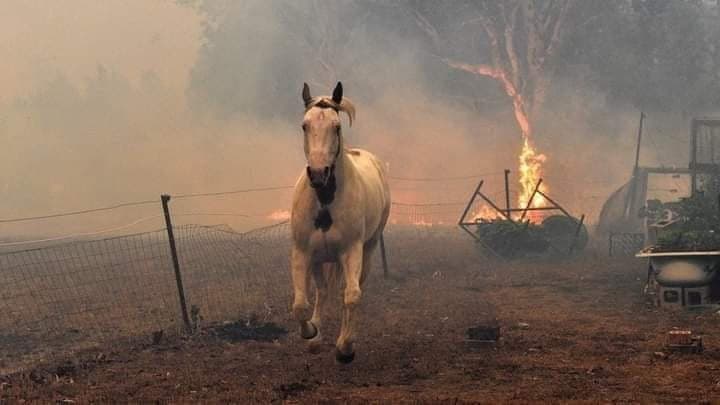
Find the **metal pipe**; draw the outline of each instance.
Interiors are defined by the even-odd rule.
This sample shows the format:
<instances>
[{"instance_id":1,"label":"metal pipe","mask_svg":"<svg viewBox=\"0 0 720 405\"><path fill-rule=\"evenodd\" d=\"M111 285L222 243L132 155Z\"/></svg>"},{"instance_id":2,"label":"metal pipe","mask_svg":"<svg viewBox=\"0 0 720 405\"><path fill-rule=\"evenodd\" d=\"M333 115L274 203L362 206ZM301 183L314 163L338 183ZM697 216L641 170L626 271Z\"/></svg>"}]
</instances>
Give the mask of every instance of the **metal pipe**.
<instances>
[{"instance_id":1,"label":"metal pipe","mask_svg":"<svg viewBox=\"0 0 720 405\"><path fill-rule=\"evenodd\" d=\"M526 215L528 210L530 207L533 200L535 196L539 191L539 188L543 180L540 178L537 183L532 194L531 195L523 212L520 219L521 223L523 221Z\"/></svg>"}]
</instances>

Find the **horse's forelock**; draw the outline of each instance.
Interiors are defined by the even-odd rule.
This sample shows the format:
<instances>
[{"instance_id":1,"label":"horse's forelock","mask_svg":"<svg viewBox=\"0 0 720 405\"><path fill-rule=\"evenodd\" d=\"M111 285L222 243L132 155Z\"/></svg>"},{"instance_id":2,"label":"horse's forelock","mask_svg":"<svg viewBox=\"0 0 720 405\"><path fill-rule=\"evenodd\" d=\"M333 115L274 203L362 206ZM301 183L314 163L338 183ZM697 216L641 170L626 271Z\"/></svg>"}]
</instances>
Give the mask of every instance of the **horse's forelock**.
<instances>
[{"instance_id":1,"label":"horse's forelock","mask_svg":"<svg viewBox=\"0 0 720 405\"><path fill-rule=\"evenodd\" d=\"M339 104L335 102L332 98L325 96L320 97L313 97L311 101L306 105L306 112L314 107L325 108L330 108L334 110L339 113L341 111L345 112L349 116L350 127L355 119L355 109L353 104L348 100L344 98Z\"/></svg>"}]
</instances>

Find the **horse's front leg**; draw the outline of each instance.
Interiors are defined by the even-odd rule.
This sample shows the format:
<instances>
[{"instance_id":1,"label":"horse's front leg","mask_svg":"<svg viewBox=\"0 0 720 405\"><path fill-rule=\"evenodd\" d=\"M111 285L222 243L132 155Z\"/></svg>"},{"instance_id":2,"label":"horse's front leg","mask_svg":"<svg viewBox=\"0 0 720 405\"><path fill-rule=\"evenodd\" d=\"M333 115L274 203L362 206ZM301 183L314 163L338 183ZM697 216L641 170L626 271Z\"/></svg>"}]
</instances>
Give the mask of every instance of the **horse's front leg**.
<instances>
[{"instance_id":1,"label":"horse's front leg","mask_svg":"<svg viewBox=\"0 0 720 405\"><path fill-rule=\"evenodd\" d=\"M307 296L309 288L310 276L311 256L296 247L293 247L291 258L291 272L294 290L294 300L292 308L294 318L299 322L301 336L305 339L312 339L317 335L318 329L309 321L311 317L311 308Z\"/></svg>"},{"instance_id":2,"label":"horse's front leg","mask_svg":"<svg viewBox=\"0 0 720 405\"><path fill-rule=\"evenodd\" d=\"M344 272L346 284L344 294L344 305L340 335L336 344L336 357L339 362L344 363L348 363L353 361L355 356L353 345L355 338L357 309L361 295L360 282L363 264L363 243L357 242L340 255L339 260Z\"/></svg>"},{"instance_id":3,"label":"horse's front leg","mask_svg":"<svg viewBox=\"0 0 720 405\"><path fill-rule=\"evenodd\" d=\"M316 294L315 305L312 317L309 322L316 329L315 336L308 340L311 351L317 350L321 347L322 341L322 318L324 314L328 296L329 280L334 277L331 273L335 271L335 265L331 263L315 263L312 268L312 272L314 277L316 289Z\"/></svg>"}]
</instances>

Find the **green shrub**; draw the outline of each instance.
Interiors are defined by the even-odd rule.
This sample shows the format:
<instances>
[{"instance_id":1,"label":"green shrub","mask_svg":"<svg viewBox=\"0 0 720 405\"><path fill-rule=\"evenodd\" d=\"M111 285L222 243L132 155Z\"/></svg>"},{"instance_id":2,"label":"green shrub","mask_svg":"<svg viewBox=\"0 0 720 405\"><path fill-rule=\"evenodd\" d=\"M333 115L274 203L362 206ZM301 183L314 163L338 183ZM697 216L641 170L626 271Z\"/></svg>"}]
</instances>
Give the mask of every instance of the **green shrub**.
<instances>
[{"instance_id":1,"label":"green shrub","mask_svg":"<svg viewBox=\"0 0 720 405\"><path fill-rule=\"evenodd\" d=\"M478 223L477 233L482 243L500 255L508 258L531 255L535 255L545 253L549 247L549 243L545 238L541 227L533 224L519 224L506 220L493 220L491 221L483 221Z\"/></svg>"},{"instance_id":2,"label":"green shrub","mask_svg":"<svg viewBox=\"0 0 720 405\"><path fill-rule=\"evenodd\" d=\"M669 229L659 233L656 245L653 247L653 251L659 252L666 251L687 251L720 250L720 216L718 212L718 202L716 198L698 192L694 196L682 199L678 202L664 205L665 207L671 209L679 216L680 220Z\"/></svg>"}]
</instances>

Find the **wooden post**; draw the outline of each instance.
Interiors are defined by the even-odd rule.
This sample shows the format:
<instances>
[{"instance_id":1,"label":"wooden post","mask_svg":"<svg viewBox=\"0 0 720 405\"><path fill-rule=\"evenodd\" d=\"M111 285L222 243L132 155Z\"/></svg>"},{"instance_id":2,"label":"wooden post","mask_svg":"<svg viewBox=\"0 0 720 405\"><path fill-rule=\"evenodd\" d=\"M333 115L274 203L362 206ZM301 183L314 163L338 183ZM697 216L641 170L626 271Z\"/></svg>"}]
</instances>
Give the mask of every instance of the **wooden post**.
<instances>
[{"instance_id":1,"label":"wooden post","mask_svg":"<svg viewBox=\"0 0 720 405\"><path fill-rule=\"evenodd\" d=\"M691 130L690 128L691 138L690 163L689 167L691 170L691 197L694 197L696 192L697 176L696 162L697 146L697 128L696 121L694 118L691 123Z\"/></svg>"},{"instance_id":2,"label":"wooden post","mask_svg":"<svg viewBox=\"0 0 720 405\"><path fill-rule=\"evenodd\" d=\"M382 261L383 269L383 277L387 279L389 275L389 274L386 251L384 240L384 231L380 236L380 245Z\"/></svg>"},{"instance_id":3,"label":"wooden post","mask_svg":"<svg viewBox=\"0 0 720 405\"><path fill-rule=\"evenodd\" d=\"M643 124L645 116L644 112L641 112L638 131L638 135L636 149L635 161L633 173L635 175L638 169L639 165L639 159L640 155L641 143L643 128Z\"/></svg>"},{"instance_id":4,"label":"wooden post","mask_svg":"<svg viewBox=\"0 0 720 405\"><path fill-rule=\"evenodd\" d=\"M643 128L643 124L645 116L644 112L641 112L640 116L636 149L635 161L630 185L625 200L625 204L623 214L624 219L628 219L630 216L635 204L635 196L637 189L639 165L639 161Z\"/></svg>"},{"instance_id":5,"label":"wooden post","mask_svg":"<svg viewBox=\"0 0 720 405\"><path fill-rule=\"evenodd\" d=\"M506 208L506 217L510 218L511 212L510 200L509 187L509 178L510 170L506 169L505 170L504 172L505 176L505 186Z\"/></svg>"},{"instance_id":6,"label":"wooden post","mask_svg":"<svg viewBox=\"0 0 720 405\"><path fill-rule=\"evenodd\" d=\"M573 239L571 244L569 248L569 254L572 254L583 226L585 218L585 215L583 214L580 219Z\"/></svg>"},{"instance_id":7,"label":"wooden post","mask_svg":"<svg viewBox=\"0 0 720 405\"><path fill-rule=\"evenodd\" d=\"M168 195L161 195L161 199L166 225L167 232L169 240L170 250L173 264L177 287L182 318L187 332L190 333L192 330L188 314L184 291L175 241L174 234L169 211L168 203L171 197Z\"/></svg>"}]
</instances>

